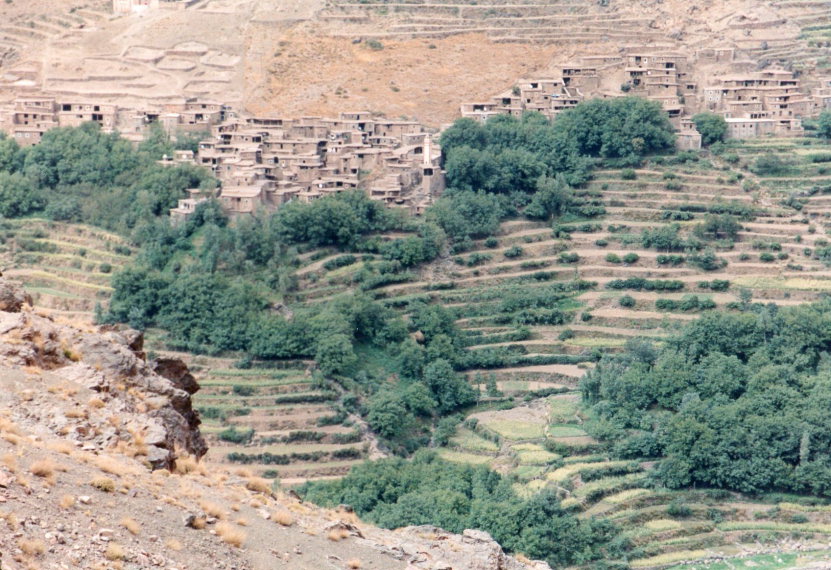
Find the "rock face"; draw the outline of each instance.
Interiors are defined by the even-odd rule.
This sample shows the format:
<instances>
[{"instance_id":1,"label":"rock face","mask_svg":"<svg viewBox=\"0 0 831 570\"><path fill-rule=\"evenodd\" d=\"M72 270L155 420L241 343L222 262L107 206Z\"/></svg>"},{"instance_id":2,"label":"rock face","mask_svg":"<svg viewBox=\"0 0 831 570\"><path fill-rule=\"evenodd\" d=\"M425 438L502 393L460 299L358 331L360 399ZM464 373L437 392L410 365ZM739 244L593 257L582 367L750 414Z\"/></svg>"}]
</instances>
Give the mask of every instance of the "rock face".
<instances>
[{"instance_id":1,"label":"rock face","mask_svg":"<svg viewBox=\"0 0 831 570\"><path fill-rule=\"evenodd\" d=\"M25 399L29 416L52 428L55 434L65 436L82 446L102 449L129 444L154 468L174 468L177 452L185 452L198 458L206 454L207 446L199 430L200 419L192 407L191 395L200 388L185 364L179 360L167 359L149 363L145 361L142 334L132 330L89 332L58 324L51 319L33 312L30 301L20 286L0 277L0 368L0 388L5 384L0 403L17 395ZM55 406L55 398L46 398L37 385L41 381L45 390L56 390L67 384L75 388L64 388L76 397L67 399L64 406ZM22 382L19 377L21 368L32 374Z\"/></svg>"},{"instance_id":2,"label":"rock face","mask_svg":"<svg viewBox=\"0 0 831 570\"><path fill-rule=\"evenodd\" d=\"M504 553L501 547L487 532L467 529L460 535L447 532L440 528L427 525L423 526L405 527L392 533L400 542L391 550L400 552L408 564L408 570L525 570L552 570L547 563L540 561L522 562Z\"/></svg>"}]
</instances>

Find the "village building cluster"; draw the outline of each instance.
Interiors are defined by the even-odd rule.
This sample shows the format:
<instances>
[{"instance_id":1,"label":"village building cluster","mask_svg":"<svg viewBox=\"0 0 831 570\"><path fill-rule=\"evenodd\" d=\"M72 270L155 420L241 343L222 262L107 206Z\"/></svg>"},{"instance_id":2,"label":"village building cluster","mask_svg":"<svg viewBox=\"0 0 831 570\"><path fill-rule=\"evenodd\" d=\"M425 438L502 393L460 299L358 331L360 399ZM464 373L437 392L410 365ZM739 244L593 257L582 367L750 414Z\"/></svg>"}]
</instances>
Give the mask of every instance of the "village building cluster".
<instances>
[{"instance_id":1,"label":"village building cluster","mask_svg":"<svg viewBox=\"0 0 831 570\"><path fill-rule=\"evenodd\" d=\"M222 183L218 198L231 215L250 214L259 209L275 209L291 200L308 202L326 195L356 188L364 188L371 198L418 213L422 212L445 189L440 150L419 123L374 117L368 112L342 113L336 118L309 117L294 119L268 118L234 118L213 127L212 138L200 142L198 154L193 159L197 164L210 168ZM199 190L194 190L189 198L181 200L171 214L175 219L187 217L201 200L208 199ZM169 163L191 160L185 152L170 159Z\"/></svg>"},{"instance_id":2,"label":"village building cluster","mask_svg":"<svg viewBox=\"0 0 831 570\"><path fill-rule=\"evenodd\" d=\"M752 62L737 60L734 48L698 50L693 61L697 68L719 68L734 72L721 75L707 75L702 86L692 71L686 55L641 48L626 48L618 55L582 57L578 64L563 67L559 77L521 80L512 88L485 101L464 103L461 107L461 115L483 121L496 114L520 115L526 111L537 111L550 118L588 98L637 95L660 103L679 132L678 144L681 149L700 149L701 140L690 119L691 115L706 110L722 114L728 123L728 136L734 138L750 138L762 136L795 136L803 133L801 119L831 108L831 80L825 80L808 95L792 72L777 68L757 70Z\"/></svg>"},{"instance_id":3,"label":"village building cluster","mask_svg":"<svg viewBox=\"0 0 831 570\"><path fill-rule=\"evenodd\" d=\"M141 13L148 10L153 10L162 8L175 9L184 9L198 0L113 0L113 12L117 15L124 15L128 14Z\"/></svg>"},{"instance_id":4,"label":"village building cluster","mask_svg":"<svg viewBox=\"0 0 831 570\"><path fill-rule=\"evenodd\" d=\"M170 135L181 133L209 133L212 127L224 121L229 111L228 107L219 103L194 98L164 103L153 109L123 108L113 104L87 99L66 99L47 96L34 96L15 99L10 105L0 106L0 129L12 137L22 146L30 146L38 143L46 132L55 127L74 127L89 122L98 123L104 132L119 132L123 137L136 142L143 140L152 124L158 124Z\"/></svg>"}]
</instances>

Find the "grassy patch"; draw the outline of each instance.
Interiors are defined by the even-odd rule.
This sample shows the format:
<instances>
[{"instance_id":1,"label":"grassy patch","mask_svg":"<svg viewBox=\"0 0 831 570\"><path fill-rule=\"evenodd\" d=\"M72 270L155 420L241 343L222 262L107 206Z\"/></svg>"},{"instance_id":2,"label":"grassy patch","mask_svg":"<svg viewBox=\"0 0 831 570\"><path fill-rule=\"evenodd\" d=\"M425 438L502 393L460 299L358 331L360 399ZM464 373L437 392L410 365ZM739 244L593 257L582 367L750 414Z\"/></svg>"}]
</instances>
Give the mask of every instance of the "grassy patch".
<instances>
[{"instance_id":1,"label":"grassy patch","mask_svg":"<svg viewBox=\"0 0 831 570\"><path fill-rule=\"evenodd\" d=\"M467 450L476 451L494 452L498 451L499 447L496 443L483 438L477 434L467 429L460 429L454 437L450 439L451 444Z\"/></svg>"},{"instance_id":2,"label":"grassy patch","mask_svg":"<svg viewBox=\"0 0 831 570\"><path fill-rule=\"evenodd\" d=\"M445 449L439 450L439 455L446 460L461 463L467 463L475 465L481 465L486 464L493 458L485 455L480 455L469 453L458 452Z\"/></svg>"},{"instance_id":3,"label":"grassy patch","mask_svg":"<svg viewBox=\"0 0 831 570\"><path fill-rule=\"evenodd\" d=\"M485 425L490 429L507 439L515 440L536 439L541 439L544 435L544 430L545 426L539 423L505 420L486 421Z\"/></svg>"},{"instance_id":4,"label":"grassy patch","mask_svg":"<svg viewBox=\"0 0 831 570\"><path fill-rule=\"evenodd\" d=\"M552 437L583 437L588 434L582 429L574 425L564 424L556 424L554 425L549 425L547 428L548 435Z\"/></svg>"}]
</instances>

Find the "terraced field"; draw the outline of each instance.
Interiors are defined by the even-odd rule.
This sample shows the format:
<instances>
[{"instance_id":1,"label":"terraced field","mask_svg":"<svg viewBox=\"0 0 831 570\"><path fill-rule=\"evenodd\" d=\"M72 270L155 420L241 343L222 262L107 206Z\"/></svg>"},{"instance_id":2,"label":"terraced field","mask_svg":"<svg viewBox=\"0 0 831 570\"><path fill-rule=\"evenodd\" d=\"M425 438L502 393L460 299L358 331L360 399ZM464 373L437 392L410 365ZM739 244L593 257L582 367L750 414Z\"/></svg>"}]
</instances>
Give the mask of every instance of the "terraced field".
<instances>
[{"instance_id":1,"label":"terraced field","mask_svg":"<svg viewBox=\"0 0 831 570\"><path fill-rule=\"evenodd\" d=\"M128 264L134 251L120 236L93 227L36 219L2 220L2 270L4 275L23 282L39 308L47 312L91 323L96 302L105 304L111 293L110 280L112 275Z\"/></svg>"},{"instance_id":2,"label":"terraced field","mask_svg":"<svg viewBox=\"0 0 831 570\"><path fill-rule=\"evenodd\" d=\"M515 477L515 490L528 495L546 487L557 490L566 506L586 516L607 515L621 524L638 549L632 567L666 567L681 561L741 556L763 556L788 549L793 535L826 550L831 513L787 504L763 503L721 491L658 492L649 487L651 463L612 461L584 428L576 386L601 353L618 351L630 339L641 337L659 341L706 309L730 310L750 301L789 305L814 300L831 289L831 273L825 263L831 201L831 169L823 166L831 148L814 139L746 141L708 159L654 161L636 172L600 171L586 188L577 191L586 201L605 206L605 216L550 224L522 220L506 221L496 239L478 241L474 249L430 265L413 279L372 289L377 297L405 314L420 302L440 303L453 311L478 365L465 371L470 381L480 388L480 400L440 454L449 460L486 465ZM734 239L716 236L705 240L716 256L708 262L700 255L647 248L641 232L678 225L680 235L689 236L707 213L736 213L742 226ZM362 260L328 273L322 265L337 253L317 252L303 271L302 298L315 303L342 292L362 265ZM776 176L753 174L771 155L782 160ZM560 323L552 310L548 323L539 308L560 310L565 316Z\"/></svg>"},{"instance_id":3,"label":"terraced field","mask_svg":"<svg viewBox=\"0 0 831 570\"><path fill-rule=\"evenodd\" d=\"M607 4L593 4L571 0L520 1L507 4L490 0L474 2L466 1L415 1L389 2L385 0L363 0L359 2L338 0L330 3L319 17L323 21L361 26L375 38L438 38L467 33L481 33L496 41L537 41L602 42L630 40L635 34L642 39L658 39L663 37L663 33L649 29L649 17L634 17L603 6ZM381 33L372 23L374 19L389 16L396 20Z\"/></svg>"},{"instance_id":4,"label":"terraced field","mask_svg":"<svg viewBox=\"0 0 831 570\"><path fill-rule=\"evenodd\" d=\"M353 465L378 454L374 439L367 435L360 419L341 414L335 404L340 395L335 385L316 380L311 373L308 362L286 362L275 368L257 367L246 369L236 368L232 359L174 353L159 349L159 353L184 357L202 388L193 398L203 420L201 428L209 442L208 461L228 467L244 467L260 476L279 479L283 485L297 485L309 479L322 479L344 476ZM159 337L151 332L148 336L148 348L160 347Z\"/></svg>"},{"instance_id":5,"label":"terraced field","mask_svg":"<svg viewBox=\"0 0 831 570\"><path fill-rule=\"evenodd\" d=\"M637 549L632 567L663 567L695 559L702 569L722 558L744 556L776 568L778 552L792 551L794 537L817 551L809 556L824 559L831 530L831 509L806 506L779 497L761 501L717 491L668 492L651 488L650 463L613 461L585 428L577 391L579 380L602 353L618 351L633 337L659 341L707 308L730 310L754 300L785 305L810 301L831 290L827 231L831 224L831 147L814 139L769 139L729 146L718 156L702 158L688 155L653 161L637 171L602 170L577 194L583 203L606 210L598 217L561 219L554 225L520 219L504 222L498 236L476 242L472 250L447 256L393 282L364 290L405 315L419 308L419 302L440 303L452 312L464 334L470 358L465 374L479 389L479 401L440 452L448 460L487 465L512 476L516 490L526 496L548 487L560 494L564 505L586 517L603 515L619 522ZM313 479L343 476L355 463L384 454L358 418L341 411L342 386L318 378L310 362L292 361L269 367L232 357L186 356L203 389L195 397L211 444L210 460L219 464L239 466L290 485ZM96 302L108 298L110 274L129 261L131 251L118 237L86 227L35 220L4 221L5 274L23 280L48 310L89 318ZM325 263L343 254L329 249L302 254L298 300L316 303L358 286L354 279L365 263L375 263L377 256L357 256L352 264ZM688 239L707 213L734 213L742 225L735 237L702 236L715 255L658 249L642 233L677 226L678 235ZM161 337L150 330L147 349L160 351Z\"/></svg>"}]
</instances>

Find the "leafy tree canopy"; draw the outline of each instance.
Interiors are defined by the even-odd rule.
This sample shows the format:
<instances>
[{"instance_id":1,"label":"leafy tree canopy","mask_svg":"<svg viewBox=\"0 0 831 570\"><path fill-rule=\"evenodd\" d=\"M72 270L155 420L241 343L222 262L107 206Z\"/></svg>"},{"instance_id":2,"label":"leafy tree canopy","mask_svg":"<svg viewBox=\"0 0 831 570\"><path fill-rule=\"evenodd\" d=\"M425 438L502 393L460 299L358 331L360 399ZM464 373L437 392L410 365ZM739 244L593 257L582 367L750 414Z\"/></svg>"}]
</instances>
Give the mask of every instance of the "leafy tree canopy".
<instances>
[{"instance_id":1,"label":"leafy tree canopy","mask_svg":"<svg viewBox=\"0 0 831 570\"><path fill-rule=\"evenodd\" d=\"M706 313L659 349L632 343L622 355L606 356L581 382L582 399L594 418L591 427L595 434L612 443L617 454L624 457L662 457L657 478L665 485L676 488L695 484L729 488L745 492L782 490L831 496L831 415L827 413L831 398L831 302L782 308L754 304L753 310L737 314Z\"/></svg>"}]
</instances>

